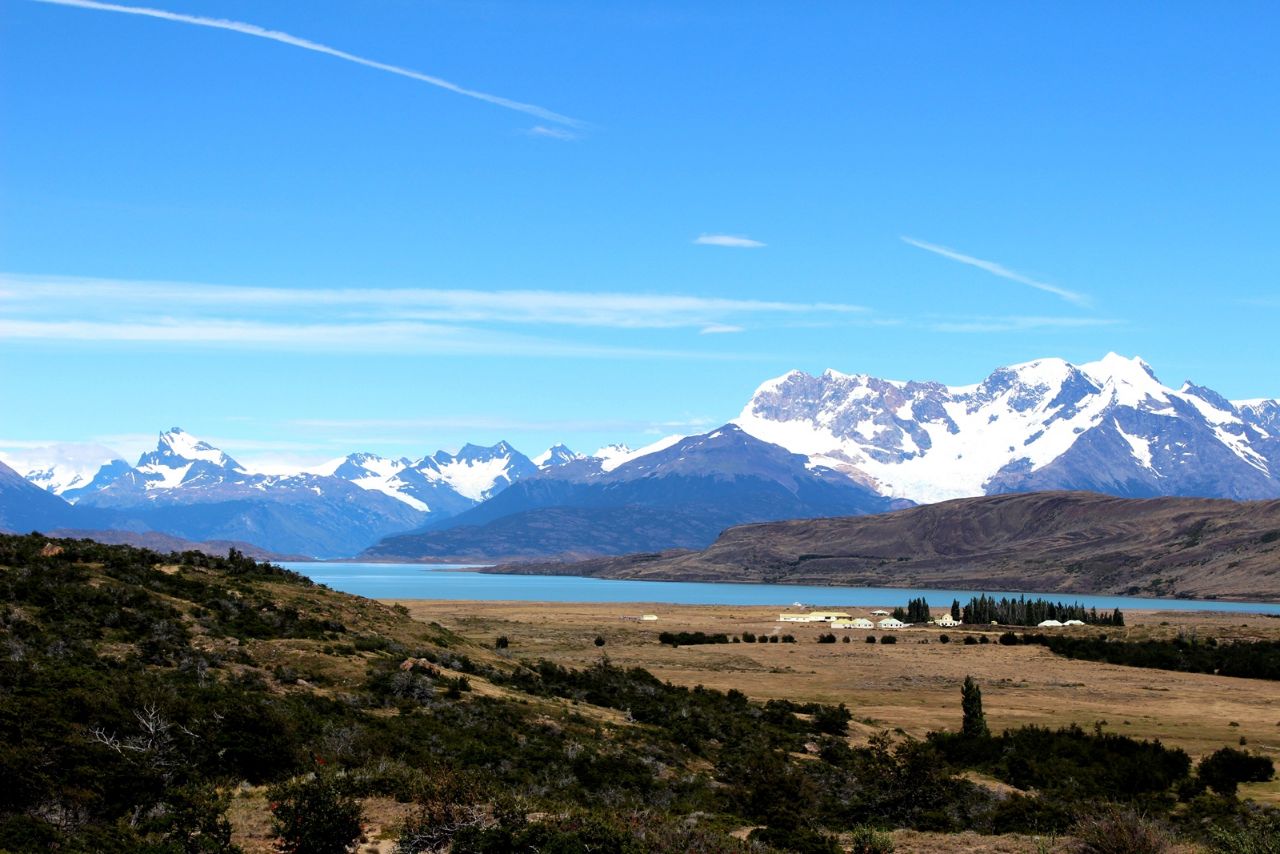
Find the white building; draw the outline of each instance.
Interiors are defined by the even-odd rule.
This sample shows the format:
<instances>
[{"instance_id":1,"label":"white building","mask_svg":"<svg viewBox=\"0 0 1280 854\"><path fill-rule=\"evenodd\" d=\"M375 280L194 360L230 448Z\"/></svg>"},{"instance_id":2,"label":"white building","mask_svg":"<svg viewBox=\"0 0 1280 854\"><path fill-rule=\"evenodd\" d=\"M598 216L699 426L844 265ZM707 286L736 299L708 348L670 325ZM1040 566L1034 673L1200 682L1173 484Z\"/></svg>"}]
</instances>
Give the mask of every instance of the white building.
<instances>
[{"instance_id":1,"label":"white building","mask_svg":"<svg viewBox=\"0 0 1280 854\"><path fill-rule=\"evenodd\" d=\"M1043 628L1062 627L1063 623L1052 619L1048 619L1038 624L1038 627Z\"/></svg>"},{"instance_id":2,"label":"white building","mask_svg":"<svg viewBox=\"0 0 1280 854\"><path fill-rule=\"evenodd\" d=\"M872 616L889 616L890 612L883 610L874 610L870 612Z\"/></svg>"},{"instance_id":3,"label":"white building","mask_svg":"<svg viewBox=\"0 0 1280 854\"><path fill-rule=\"evenodd\" d=\"M1064 626L1081 626L1085 625L1084 621L1073 619L1072 620L1068 620L1063 623Z\"/></svg>"},{"instance_id":4,"label":"white building","mask_svg":"<svg viewBox=\"0 0 1280 854\"><path fill-rule=\"evenodd\" d=\"M850 620L840 620L834 621L830 624L832 628L849 629L873 629L874 625L871 620L864 618L857 618Z\"/></svg>"},{"instance_id":5,"label":"white building","mask_svg":"<svg viewBox=\"0 0 1280 854\"><path fill-rule=\"evenodd\" d=\"M904 628L906 624L892 617L888 617L880 620L876 625L881 629L895 629Z\"/></svg>"},{"instance_id":6,"label":"white building","mask_svg":"<svg viewBox=\"0 0 1280 854\"><path fill-rule=\"evenodd\" d=\"M805 614L779 614L778 622L790 622L813 623L819 622L830 623L840 620L850 620L852 615L842 612L815 611Z\"/></svg>"},{"instance_id":7,"label":"white building","mask_svg":"<svg viewBox=\"0 0 1280 854\"><path fill-rule=\"evenodd\" d=\"M955 627L961 625L961 622L953 617L948 613L933 620L933 623L938 626L945 627Z\"/></svg>"}]
</instances>

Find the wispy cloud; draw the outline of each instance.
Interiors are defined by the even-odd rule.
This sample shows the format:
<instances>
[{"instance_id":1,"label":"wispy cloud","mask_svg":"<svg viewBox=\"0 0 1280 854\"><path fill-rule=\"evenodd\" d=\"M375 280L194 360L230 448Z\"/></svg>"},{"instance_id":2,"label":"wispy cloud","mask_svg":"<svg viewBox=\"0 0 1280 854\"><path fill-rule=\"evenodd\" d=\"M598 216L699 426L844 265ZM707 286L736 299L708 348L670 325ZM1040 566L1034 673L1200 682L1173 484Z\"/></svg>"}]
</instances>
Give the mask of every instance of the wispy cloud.
<instances>
[{"instance_id":1,"label":"wispy cloud","mask_svg":"<svg viewBox=\"0 0 1280 854\"><path fill-rule=\"evenodd\" d=\"M760 248L767 245L763 242L743 236L722 234L702 234L693 241L695 245L702 245L735 248Z\"/></svg>"},{"instance_id":2,"label":"wispy cloud","mask_svg":"<svg viewBox=\"0 0 1280 854\"><path fill-rule=\"evenodd\" d=\"M562 141L574 141L579 139L579 135L572 131L563 128L549 127L542 125L538 125L524 131L527 135L537 137Z\"/></svg>"},{"instance_id":3,"label":"wispy cloud","mask_svg":"<svg viewBox=\"0 0 1280 854\"><path fill-rule=\"evenodd\" d=\"M221 347L326 353L389 353L479 356L516 355L559 357L753 359L760 355L719 352L706 345L675 350L668 338L656 344L649 338L599 340L569 330L686 330L709 333L741 332L747 319L752 326L780 327L790 320L864 316L866 309L850 304L789 302L664 294L515 290L491 291L456 289L265 288L0 274L0 337L11 342L53 341L71 344L126 344L164 348Z\"/></svg>"},{"instance_id":4,"label":"wispy cloud","mask_svg":"<svg viewBox=\"0 0 1280 854\"><path fill-rule=\"evenodd\" d=\"M1029 331L1041 329L1074 329L1120 325L1124 322L1116 319L1082 317L1023 316L986 316L966 318L937 320L926 324L931 331L956 333L988 333Z\"/></svg>"},{"instance_id":5,"label":"wispy cloud","mask_svg":"<svg viewBox=\"0 0 1280 854\"><path fill-rule=\"evenodd\" d=\"M666 294L516 290L333 288L271 288L40 276L0 273L0 315L35 315L51 321L72 318L116 321L140 315L154 315L160 306L168 314L195 313L203 318L209 315L288 319L291 323L349 321L539 325L645 329L704 328L717 325L730 325L743 316L797 319L808 316L861 315L868 312L863 306L841 303L772 301ZM233 335L233 328L209 329L207 335Z\"/></svg>"},{"instance_id":6,"label":"wispy cloud","mask_svg":"<svg viewBox=\"0 0 1280 854\"><path fill-rule=\"evenodd\" d=\"M373 60L286 33L239 21L190 15L159 9L85 0L33 0L47 4L146 17L244 34L323 54L360 65L415 80L470 98L537 117L545 121L575 127L585 126L582 121L552 111L543 107L467 88L442 78L406 68Z\"/></svg>"},{"instance_id":7,"label":"wispy cloud","mask_svg":"<svg viewBox=\"0 0 1280 854\"><path fill-rule=\"evenodd\" d=\"M159 319L125 322L0 319L0 339L55 341L69 344L114 343L165 345L172 348L217 347L332 353L425 355L587 357L617 358L750 359L749 355L593 344L510 334L471 327L408 322L297 324L235 320Z\"/></svg>"},{"instance_id":8,"label":"wispy cloud","mask_svg":"<svg viewBox=\"0 0 1280 854\"><path fill-rule=\"evenodd\" d=\"M1089 296L1038 280L1008 268L996 262L977 258L940 245L931 243L906 236L900 236L902 241L912 246L960 263L980 269L999 277L1009 280L1052 294L1068 302L1081 306L1087 306L1092 302Z\"/></svg>"}]
</instances>

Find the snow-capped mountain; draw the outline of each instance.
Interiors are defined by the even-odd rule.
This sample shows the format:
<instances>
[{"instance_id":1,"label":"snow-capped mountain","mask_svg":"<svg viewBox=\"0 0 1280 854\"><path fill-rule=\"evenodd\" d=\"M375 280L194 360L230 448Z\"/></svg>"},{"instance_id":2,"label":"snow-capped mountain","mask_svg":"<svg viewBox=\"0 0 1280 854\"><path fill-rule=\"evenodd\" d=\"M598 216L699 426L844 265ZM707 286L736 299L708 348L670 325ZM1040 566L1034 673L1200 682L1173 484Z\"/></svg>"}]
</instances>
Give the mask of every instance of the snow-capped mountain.
<instances>
[{"instance_id":1,"label":"snow-capped mountain","mask_svg":"<svg viewBox=\"0 0 1280 854\"><path fill-rule=\"evenodd\" d=\"M35 530L47 530L62 527L72 523L74 508L62 499L30 482L17 471L0 461L0 532L26 533Z\"/></svg>"},{"instance_id":2,"label":"snow-capped mountain","mask_svg":"<svg viewBox=\"0 0 1280 854\"><path fill-rule=\"evenodd\" d=\"M31 449L0 455L0 460L22 475L30 482L73 503L83 494L102 488L130 470L129 464L108 447L95 444L68 443Z\"/></svg>"},{"instance_id":3,"label":"snow-capped mountain","mask_svg":"<svg viewBox=\"0 0 1280 854\"><path fill-rule=\"evenodd\" d=\"M895 503L832 468L811 464L807 458L755 438L734 425L727 425L706 434L665 439L647 448L603 460L598 457L576 460L525 478L494 497L457 516L431 522L423 530L389 537L366 551L371 556L483 560L565 554L592 555L706 546L725 528L746 522L879 512L892 508Z\"/></svg>"},{"instance_id":4,"label":"snow-capped mountain","mask_svg":"<svg viewBox=\"0 0 1280 854\"><path fill-rule=\"evenodd\" d=\"M117 528L160 531L193 540L241 540L278 552L327 556L347 555L389 533L414 528L427 515L379 492L361 488L341 478L309 473L270 475L250 472L222 451L176 427L159 435L155 450L142 454L137 465L103 488L82 495L76 509L110 511Z\"/></svg>"},{"instance_id":5,"label":"snow-capped mountain","mask_svg":"<svg viewBox=\"0 0 1280 854\"><path fill-rule=\"evenodd\" d=\"M763 383L735 422L752 435L809 457L811 464L833 467L887 495L925 502L986 494L1053 489L1090 490L1128 497L1175 495L1254 499L1280 496L1280 403L1264 400L1231 403L1212 390L1187 382L1176 390L1162 384L1144 360L1109 354L1099 361L1077 365L1053 357L999 369L975 386L948 387L936 382L901 382L828 371L817 377L796 371Z\"/></svg>"},{"instance_id":6,"label":"snow-capped mountain","mask_svg":"<svg viewBox=\"0 0 1280 854\"><path fill-rule=\"evenodd\" d=\"M541 470L574 461L580 458L562 445L549 449L542 465L537 464L503 441L487 448L467 443L456 455L441 451L417 460L386 458L366 453L353 454L311 470L311 473L339 477L364 489L378 491L397 499L420 511L439 516L450 516L463 511L496 494L520 479Z\"/></svg>"},{"instance_id":7,"label":"snow-capped mountain","mask_svg":"<svg viewBox=\"0 0 1280 854\"><path fill-rule=\"evenodd\" d=\"M558 466L564 465L587 458L585 455L577 454L563 444L556 444L540 454L530 459L539 470L544 470Z\"/></svg>"},{"instance_id":8,"label":"snow-capped mountain","mask_svg":"<svg viewBox=\"0 0 1280 854\"><path fill-rule=\"evenodd\" d=\"M433 470L459 494L478 503L491 497L520 479L537 472L539 467L504 440L495 445L484 447L468 443L455 454L440 451L420 463L423 470Z\"/></svg>"}]
</instances>

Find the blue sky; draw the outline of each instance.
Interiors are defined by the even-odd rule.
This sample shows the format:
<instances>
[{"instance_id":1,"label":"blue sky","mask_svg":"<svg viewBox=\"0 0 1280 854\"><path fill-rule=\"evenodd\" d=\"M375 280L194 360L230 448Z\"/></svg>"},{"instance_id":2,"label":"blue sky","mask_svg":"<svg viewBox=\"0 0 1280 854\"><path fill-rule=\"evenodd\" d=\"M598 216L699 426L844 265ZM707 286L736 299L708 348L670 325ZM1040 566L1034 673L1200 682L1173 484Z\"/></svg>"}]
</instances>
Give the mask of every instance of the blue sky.
<instances>
[{"instance_id":1,"label":"blue sky","mask_svg":"<svg viewBox=\"0 0 1280 854\"><path fill-rule=\"evenodd\" d=\"M0 0L0 420L0 448L52 441L104 441L131 455L158 430L178 424L248 459L320 459L357 449L409 455L505 438L532 454L557 440L581 450L714 426L736 415L759 382L796 367L970 384L997 366L1048 355L1089 362L1112 350L1145 358L1168 385L1190 377L1233 398L1280 397L1280 156L1280 13L1273 4L991 4L412 2L250 2L170 0L148 7L283 32L274 39L188 22L29 0ZM390 70L300 47L290 38L329 47ZM493 100L454 91L395 70L428 74Z\"/></svg>"}]
</instances>

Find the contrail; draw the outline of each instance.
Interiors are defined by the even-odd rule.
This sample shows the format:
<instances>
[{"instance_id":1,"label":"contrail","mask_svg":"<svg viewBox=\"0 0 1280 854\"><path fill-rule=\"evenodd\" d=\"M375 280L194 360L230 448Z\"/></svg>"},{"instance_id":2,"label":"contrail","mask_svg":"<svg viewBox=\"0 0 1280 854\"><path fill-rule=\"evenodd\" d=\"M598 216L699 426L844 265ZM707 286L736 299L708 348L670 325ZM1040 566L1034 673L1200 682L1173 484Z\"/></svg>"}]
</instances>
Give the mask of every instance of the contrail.
<instances>
[{"instance_id":1,"label":"contrail","mask_svg":"<svg viewBox=\"0 0 1280 854\"><path fill-rule=\"evenodd\" d=\"M268 29L252 24L229 20L188 15L157 9L86 0L33 0L35 2L148 17L222 30L227 30L270 40L334 57L368 67L416 80L454 93L527 114L552 122L581 128L585 124L579 120L553 112L545 108L466 88L444 79L409 69L372 60L282 32Z\"/></svg>"},{"instance_id":2,"label":"contrail","mask_svg":"<svg viewBox=\"0 0 1280 854\"><path fill-rule=\"evenodd\" d=\"M1080 306L1088 306L1092 299L1087 295L1037 280L1005 267L999 263L970 256L946 247L902 235L901 240L910 245L960 263L978 268L997 276L1023 284L1054 295L1064 300Z\"/></svg>"}]
</instances>

